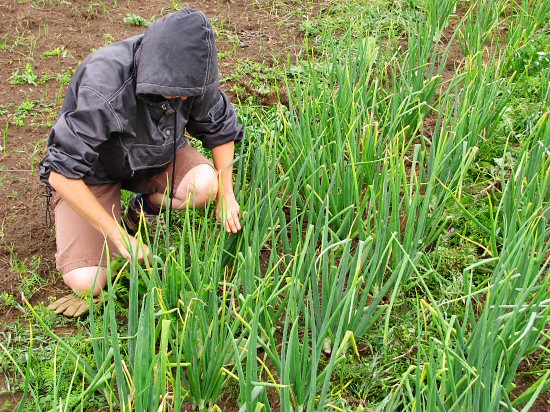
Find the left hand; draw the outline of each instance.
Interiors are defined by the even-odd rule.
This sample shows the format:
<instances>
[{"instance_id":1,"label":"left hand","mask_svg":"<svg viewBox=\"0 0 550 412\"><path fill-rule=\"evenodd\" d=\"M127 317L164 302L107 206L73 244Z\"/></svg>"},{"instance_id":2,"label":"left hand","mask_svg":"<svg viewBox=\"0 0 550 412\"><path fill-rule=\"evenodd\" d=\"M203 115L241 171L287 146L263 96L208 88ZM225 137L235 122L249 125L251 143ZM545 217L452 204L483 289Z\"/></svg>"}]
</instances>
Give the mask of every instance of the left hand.
<instances>
[{"instance_id":1,"label":"left hand","mask_svg":"<svg viewBox=\"0 0 550 412\"><path fill-rule=\"evenodd\" d=\"M218 219L224 224L225 228L228 233L236 233L242 229L240 221L240 207L233 193L223 193L219 194L217 203L216 208L216 214Z\"/></svg>"}]
</instances>

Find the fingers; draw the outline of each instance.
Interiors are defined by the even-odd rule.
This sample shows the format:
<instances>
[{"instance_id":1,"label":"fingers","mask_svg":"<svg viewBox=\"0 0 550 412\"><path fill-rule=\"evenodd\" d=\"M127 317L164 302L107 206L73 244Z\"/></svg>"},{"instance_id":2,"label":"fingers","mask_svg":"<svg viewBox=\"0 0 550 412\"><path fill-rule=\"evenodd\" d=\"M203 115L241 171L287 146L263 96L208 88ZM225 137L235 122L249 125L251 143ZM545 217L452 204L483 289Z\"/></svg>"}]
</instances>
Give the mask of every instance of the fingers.
<instances>
[{"instance_id":1,"label":"fingers","mask_svg":"<svg viewBox=\"0 0 550 412\"><path fill-rule=\"evenodd\" d=\"M139 262L147 262L152 265L152 258L149 247L147 245L140 243L138 247L140 247L138 258Z\"/></svg>"},{"instance_id":2,"label":"fingers","mask_svg":"<svg viewBox=\"0 0 550 412\"><path fill-rule=\"evenodd\" d=\"M130 261L131 261L131 255L128 250L129 248L133 250L133 246L132 239L136 239L129 235L128 234L126 238L122 236L112 237L111 239L115 245L117 250L116 254Z\"/></svg>"},{"instance_id":3,"label":"fingers","mask_svg":"<svg viewBox=\"0 0 550 412\"><path fill-rule=\"evenodd\" d=\"M239 218L239 210L237 209L233 209L232 211L228 211L225 218L225 228L228 233L237 233L242 229Z\"/></svg>"},{"instance_id":4,"label":"fingers","mask_svg":"<svg viewBox=\"0 0 550 412\"><path fill-rule=\"evenodd\" d=\"M120 242L116 243L117 248L120 255L124 258L130 262L132 262L134 257L137 257L138 262L142 263L146 261L150 264L152 264L152 258L149 247L142 242L137 240L134 236L128 235L124 238L120 238Z\"/></svg>"},{"instance_id":5,"label":"fingers","mask_svg":"<svg viewBox=\"0 0 550 412\"><path fill-rule=\"evenodd\" d=\"M236 233L237 231L236 226L234 220L234 216L230 215L229 214L226 218L226 229L229 234L229 232Z\"/></svg>"},{"instance_id":6,"label":"fingers","mask_svg":"<svg viewBox=\"0 0 550 412\"><path fill-rule=\"evenodd\" d=\"M223 225L228 233L238 233L242 228L240 221L240 207L238 202L237 202L233 193L222 193L218 198L216 209L216 215L218 219Z\"/></svg>"},{"instance_id":7,"label":"fingers","mask_svg":"<svg viewBox=\"0 0 550 412\"><path fill-rule=\"evenodd\" d=\"M237 210L233 217L233 220L235 224L237 231L239 231L242 229L240 221L240 210Z\"/></svg>"}]
</instances>

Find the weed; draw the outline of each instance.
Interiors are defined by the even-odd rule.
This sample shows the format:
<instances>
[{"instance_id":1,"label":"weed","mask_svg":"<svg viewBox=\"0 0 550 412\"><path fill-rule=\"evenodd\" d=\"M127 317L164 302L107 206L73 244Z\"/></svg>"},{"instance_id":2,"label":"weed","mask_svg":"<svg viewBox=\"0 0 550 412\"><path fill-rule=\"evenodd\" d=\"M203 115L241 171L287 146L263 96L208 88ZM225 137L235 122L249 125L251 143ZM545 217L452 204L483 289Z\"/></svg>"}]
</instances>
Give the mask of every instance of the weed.
<instances>
[{"instance_id":1,"label":"weed","mask_svg":"<svg viewBox=\"0 0 550 412\"><path fill-rule=\"evenodd\" d=\"M111 34L107 33L105 34L104 35L104 45L106 46L110 44L114 41L114 37Z\"/></svg>"},{"instance_id":2,"label":"weed","mask_svg":"<svg viewBox=\"0 0 550 412\"><path fill-rule=\"evenodd\" d=\"M166 13L177 11L184 7L185 7L185 3L177 0L170 0L171 4L169 6L163 7L160 13L161 15L168 14Z\"/></svg>"},{"instance_id":3,"label":"weed","mask_svg":"<svg viewBox=\"0 0 550 412\"><path fill-rule=\"evenodd\" d=\"M147 27L154 22L155 18L154 17L148 20L144 18L143 17L132 13L128 13L126 17L124 19L124 23L128 25L134 26L138 26Z\"/></svg>"},{"instance_id":4,"label":"weed","mask_svg":"<svg viewBox=\"0 0 550 412\"><path fill-rule=\"evenodd\" d=\"M23 313L22 318L12 323L3 326L0 335L0 371L6 380L6 386L9 392L25 392L24 383L25 378L32 379L32 385L36 387L44 387L45 393L39 398L27 399L25 410L49 410L55 405L59 406L60 398L55 394L60 394L63 403L69 400L64 397L70 393L71 384L75 370L71 364L70 350L77 350L85 356L89 356L92 348L85 330L86 322L58 318L51 310L41 304L33 308L34 313L40 317L42 327L52 328L63 337L64 345L59 345L56 340L43 333L41 329L34 321L33 314L25 307L17 306ZM86 404L93 410L99 410L103 404L97 395L93 395ZM30 365L30 374L26 375L19 372L26 364Z\"/></svg>"},{"instance_id":5,"label":"weed","mask_svg":"<svg viewBox=\"0 0 550 412\"><path fill-rule=\"evenodd\" d=\"M20 47L29 47L30 39L31 38L26 36L31 35L25 31L20 32L18 28L16 30L16 35L14 39L13 38L13 43L11 47L10 46L10 51L14 51L16 49Z\"/></svg>"},{"instance_id":6,"label":"weed","mask_svg":"<svg viewBox=\"0 0 550 412\"><path fill-rule=\"evenodd\" d=\"M282 20L288 21L289 20L301 16L306 16L310 14L315 4L315 2L311 0L302 1L294 0L254 0L254 6L266 11L270 16L276 16Z\"/></svg>"},{"instance_id":7,"label":"weed","mask_svg":"<svg viewBox=\"0 0 550 412\"><path fill-rule=\"evenodd\" d=\"M50 7L64 5L70 4L69 1L65 0L17 0L18 3L23 3L27 2L31 4L32 6L33 7L37 9L41 9L45 7Z\"/></svg>"},{"instance_id":8,"label":"weed","mask_svg":"<svg viewBox=\"0 0 550 412\"><path fill-rule=\"evenodd\" d=\"M99 0L98 1L88 2L84 5L80 9L82 16L87 20L91 20L95 19L100 12L105 15L108 15L108 7L103 1Z\"/></svg>"},{"instance_id":9,"label":"weed","mask_svg":"<svg viewBox=\"0 0 550 412\"><path fill-rule=\"evenodd\" d=\"M223 78L221 82L232 82L236 83L233 89L240 98L244 98L248 95L257 96L264 96L272 94L277 94L285 80L285 69L283 65L279 64L268 65L264 62L262 63L249 60L240 60L237 64L233 72L229 75Z\"/></svg>"},{"instance_id":10,"label":"weed","mask_svg":"<svg viewBox=\"0 0 550 412\"><path fill-rule=\"evenodd\" d=\"M73 73L74 75L75 70L74 68L71 68L67 69L63 69L61 73L59 73L56 77L61 86L68 86L72 77Z\"/></svg>"},{"instance_id":11,"label":"weed","mask_svg":"<svg viewBox=\"0 0 550 412\"><path fill-rule=\"evenodd\" d=\"M11 252L10 267L12 271L19 274L21 282L18 286L18 290L22 293L29 299L36 293L37 287L45 284L45 282L39 274L40 262L40 256L33 256L30 260L26 259L20 259L14 250L12 248Z\"/></svg>"},{"instance_id":12,"label":"weed","mask_svg":"<svg viewBox=\"0 0 550 412\"><path fill-rule=\"evenodd\" d=\"M407 33L415 33L415 21L425 17L421 14L415 14L410 2L398 1L378 0L366 2L359 0L351 0L347 2L331 1L319 11L318 15L306 18L300 23L299 28L302 33L314 41L307 44L321 52L330 49L330 45L334 39L351 30L359 35L367 33L372 36L386 36L391 33L390 37Z\"/></svg>"},{"instance_id":13,"label":"weed","mask_svg":"<svg viewBox=\"0 0 550 412\"><path fill-rule=\"evenodd\" d=\"M7 122L4 128L3 133L3 145L1 149L4 155L6 154L7 142L8 139L9 125L11 123Z\"/></svg>"},{"instance_id":14,"label":"weed","mask_svg":"<svg viewBox=\"0 0 550 412\"><path fill-rule=\"evenodd\" d=\"M536 35L529 39L527 43L514 53L509 65L509 69L511 72L524 73L529 76L533 76L541 71L550 69L550 34L545 31L541 30Z\"/></svg>"},{"instance_id":15,"label":"weed","mask_svg":"<svg viewBox=\"0 0 550 412\"><path fill-rule=\"evenodd\" d=\"M64 51L64 46L59 46L61 47L55 47L57 48L47 51L45 51L42 56L45 58L53 57L57 57L59 59Z\"/></svg>"},{"instance_id":16,"label":"weed","mask_svg":"<svg viewBox=\"0 0 550 412\"><path fill-rule=\"evenodd\" d=\"M29 160L30 166L30 171L32 176L36 175L35 174L35 167L39 162L44 155L43 146L44 148L47 138L38 139L32 143L33 151L27 154Z\"/></svg>"},{"instance_id":17,"label":"weed","mask_svg":"<svg viewBox=\"0 0 550 412\"><path fill-rule=\"evenodd\" d=\"M36 86L39 84L37 84L38 76L34 72L33 64L27 63L23 71L21 73L19 68L14 72L10 78L10 84L28 84Z\"/></svg>"},{"instance_id":18,"label":"weed","mask_svg":"<svg viewBox=\"0 0 550 412\"><path fill-rule=\"evenodd\" d=\"M12 123L17 126L21 127L25 125L25 120L34 108L36 103L34 101L26 100L21 103L21 105L16 108L15 112L12 116Z\"/></svg>"},{"instance_id":19,"label":"weed","mask_svg":"<svg viewBox=\"0 0 550 412\"><path fill-rule=\"evenodd\" d=\"M0 38L0 50L7 50L10 46L9 47L10 42L9 38L9 34L6 34Z\"/></svg>"},{"instance_id":20,"label":"weed","mask_svg":"<svg viewBox=\"0 0 550 412\"><path fill-rule=\"evenodd\" d=\"M16 301L14 296L5 291L0 294L0 308L3 307L19 308L20 306Z\"/></svg>"}]
</instances>

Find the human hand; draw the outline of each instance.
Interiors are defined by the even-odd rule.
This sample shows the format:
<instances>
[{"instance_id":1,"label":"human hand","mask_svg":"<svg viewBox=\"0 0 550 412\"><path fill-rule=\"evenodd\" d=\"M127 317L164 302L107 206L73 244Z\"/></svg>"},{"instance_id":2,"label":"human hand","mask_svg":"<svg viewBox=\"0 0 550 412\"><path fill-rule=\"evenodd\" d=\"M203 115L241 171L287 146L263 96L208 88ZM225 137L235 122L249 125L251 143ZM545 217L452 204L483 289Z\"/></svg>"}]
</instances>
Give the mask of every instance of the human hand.
<instances>
[{"instance_id":1,"label":"human hand","mask_svg":"<svg viewBox=\"0 0 550 412\"><path fill-rule=\"evenodd\" d=\"M223 193L219 194L217 203L216 208L216 215L219 220L224 224L225 228L228 233L236 233L242 229L240 221L240 206L235 198L234 193Z\"/></svg>"},{"instance_id":2,"label":"human hand","mask_svg":"<svg viewBox=\"0 0 550 412\"><path fill-rule=\"evenodd\" d=\"M126 259L131 262L134 256L137 254L137 261L141 263L146 261L150 263L152 262L150 251L149 247L145 244L143 242L139 242L135 237L124 232L111 238L117 249L119 254Z\"/></svg>"}]
</instances>

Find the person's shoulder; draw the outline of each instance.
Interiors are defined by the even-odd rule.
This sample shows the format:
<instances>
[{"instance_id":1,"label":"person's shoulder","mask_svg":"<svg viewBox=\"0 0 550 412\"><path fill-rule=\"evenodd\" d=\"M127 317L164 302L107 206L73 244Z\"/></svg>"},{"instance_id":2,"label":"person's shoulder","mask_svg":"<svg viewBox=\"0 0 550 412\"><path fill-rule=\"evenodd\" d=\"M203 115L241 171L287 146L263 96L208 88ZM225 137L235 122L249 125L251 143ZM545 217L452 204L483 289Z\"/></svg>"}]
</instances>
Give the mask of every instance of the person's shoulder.
<instances>
[{"instance_id":1,"label":"person's shoulder","mask_svg":"<svg viewBox=\"0 0 550 412\"><path fill-rule=\"evenodd\" d=\"M84 60L79 69L80 73L80 87L86 87L92 89L102 95L107 99L118 93L134 76L135 62L134 56L143 35L139 35L101 48L92 53Z\"/></svg>"}]
</instances>

